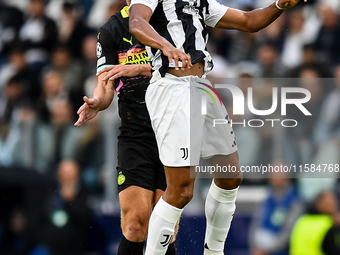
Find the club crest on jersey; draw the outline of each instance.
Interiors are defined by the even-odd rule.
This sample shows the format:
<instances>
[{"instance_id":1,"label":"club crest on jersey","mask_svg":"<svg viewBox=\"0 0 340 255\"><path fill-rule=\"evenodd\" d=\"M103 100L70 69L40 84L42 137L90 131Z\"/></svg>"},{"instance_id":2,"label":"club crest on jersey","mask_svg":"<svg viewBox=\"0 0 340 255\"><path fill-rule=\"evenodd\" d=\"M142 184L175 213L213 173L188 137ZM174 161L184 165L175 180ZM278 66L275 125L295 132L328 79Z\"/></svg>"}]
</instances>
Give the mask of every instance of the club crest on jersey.
<instances>
[{"instance_id":1,"label":"club crest on jersey","mask_svg":"<svg viewBox=\"0 0 340 255\"><path fill-rule=\"evenodd\" d=\"M200 0L183 0L183 2L186 2L190 4L184 6L183 8L183 12L187 14L195 16L199 18L200 19L202 19L200 15L199 14L199 10L196 8L200 7Z\"/></svg>"},{"instance_id":2,"label":"club crest on jersey","mask_svg":"<svg viewBox=\"0 0 340 255\"><path fill-rule=\"evenodd\" d=\"M100 43L98 41L97 44L96 50L97 58L100 58L102 54L102 47Z\"/></svg>"}]
</instances>

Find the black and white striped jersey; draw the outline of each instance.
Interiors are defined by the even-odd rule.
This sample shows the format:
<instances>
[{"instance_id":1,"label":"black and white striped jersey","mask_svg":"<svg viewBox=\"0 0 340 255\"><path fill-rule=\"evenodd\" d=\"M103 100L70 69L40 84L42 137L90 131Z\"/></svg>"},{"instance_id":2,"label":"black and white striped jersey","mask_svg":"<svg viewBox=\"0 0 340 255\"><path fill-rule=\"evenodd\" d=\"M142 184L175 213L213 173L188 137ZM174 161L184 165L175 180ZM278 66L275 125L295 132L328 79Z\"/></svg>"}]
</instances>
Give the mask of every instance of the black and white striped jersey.
<instances>
[{"instance_id":1,"label":"black and white striped jersey","mask_svg":"<svg viewBox=\"0 0 340 255\"><path fill-rule=\"evenodd\" d=\"M205 73L207 73L214 67L210 55L206 50L206 46L208 39L208 34L206 26L214 27L228 10L228 7L224 6L213 0L132 0L130 7L135 4L142 4L148 6L153 12L150 23L158 33L179 49L190 55L192 60L192 64L205 60ZM170 65L167 57L163 55L161 51L153 48L147 47L149 58L155 72L158 72L163 78L169 67L174 67L174 63Z\"/></svg>"}]
</instances>

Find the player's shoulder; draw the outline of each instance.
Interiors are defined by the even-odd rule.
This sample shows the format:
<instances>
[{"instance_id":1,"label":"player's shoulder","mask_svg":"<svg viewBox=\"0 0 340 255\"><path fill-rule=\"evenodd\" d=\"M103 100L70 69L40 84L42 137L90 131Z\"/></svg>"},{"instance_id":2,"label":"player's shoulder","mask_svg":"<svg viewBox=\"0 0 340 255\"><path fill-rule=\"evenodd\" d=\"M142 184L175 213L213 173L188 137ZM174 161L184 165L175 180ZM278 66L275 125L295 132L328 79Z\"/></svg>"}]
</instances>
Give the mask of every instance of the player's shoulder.
<instances>
[{"instance_id":1,"label":"player's shoulder","mask_svg":"<svg viewBox=\"0 0 340 255\"><path fill-rule=\"evenodd\" d=\"M109 18L106 23L105 23L101 26L100 30L104 30L112 34L112 35L125 29L128 27L129 18L126 12L128 7L124 7L122 10L116 13Z\"/></svg>"},{"instance_id":2,"label":"player's shoulder","mask_svg":"<svg viewBox=\"0 0 340 255\"><path fill-rule=\"evenodd\" d=\"M118 18L116 14L114 14L100 27L99 31L103 31L106 32L111 33L115 32L116 29L119 29L119 22Z\"/></svg>"},{"instance_id":3,"label":"player's shoulder","mask_svg":"<svg viewBox=\"0 0 340 255\"><path fill-rule=\"evenodd\" d=\"M117 41L117 38L120 38L122 33L122 30L121 25L116 14L114 14L108 19L106 23L105 23L99 28L99 32L98 33L97 38L99 42L104 44L111 45L112 43Z\"/></svg>"}]
</instances>

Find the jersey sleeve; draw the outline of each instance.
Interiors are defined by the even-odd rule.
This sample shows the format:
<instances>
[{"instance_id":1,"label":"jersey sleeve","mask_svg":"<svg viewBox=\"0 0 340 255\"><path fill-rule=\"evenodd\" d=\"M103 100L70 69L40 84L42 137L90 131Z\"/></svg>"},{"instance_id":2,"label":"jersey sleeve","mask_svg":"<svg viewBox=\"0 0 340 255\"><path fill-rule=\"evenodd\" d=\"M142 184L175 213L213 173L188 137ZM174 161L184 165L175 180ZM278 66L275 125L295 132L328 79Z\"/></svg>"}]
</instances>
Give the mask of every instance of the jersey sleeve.
<instances>
[{"instance_id":1,"label":"jersey sleeve","mask_svg":"<svg viewBox=\"0 0 340 255\"><path fill-rule=\"evenodd\" d=\"M205 23L206 25L211 27L215 27L216 25L221 19L227 11L230 8L219 3L215 0L208 0L208 12L205 19Z\"/></svg>"},{"instance_id":2,"label":"jersey sleeve","mask_svg":"<svg viewBox=\"0 0 340 255\"><path fill-rule=\"evenodd\" d=\"M131 0L131 3L129 7L130 9L132 5L137 4L142 4L148 7L152 10L152 14L153 13L157 6L159 2L159 0Z\"/></svg>"},{"instance_id":3,"label":"jersey sleeve","mask_svg":"<svg viewBox=\"0 0 340 255\"><path fill-rule=\"evenodd\" d=\"M96 49L97 57L97 68L96 73L97 73L106 67L112 66L118 64L118 57L117 53L115 49L116 45L110 33L104 28L100 28L99 32L97 36L97 45Z\"/></svg>"}]
</instances>

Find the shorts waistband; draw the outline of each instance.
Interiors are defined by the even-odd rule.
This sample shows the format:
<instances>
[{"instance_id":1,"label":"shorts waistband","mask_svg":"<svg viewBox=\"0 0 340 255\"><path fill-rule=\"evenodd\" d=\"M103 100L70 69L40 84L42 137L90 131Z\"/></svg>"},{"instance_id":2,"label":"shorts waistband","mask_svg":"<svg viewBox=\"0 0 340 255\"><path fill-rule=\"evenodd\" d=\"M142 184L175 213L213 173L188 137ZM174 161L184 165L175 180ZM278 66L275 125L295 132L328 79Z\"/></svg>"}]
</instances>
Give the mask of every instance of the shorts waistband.
<instances>
[{"instance_id":1,"label":"shorts waistband","mask_svg":"<svg viewBox=\"0 0 340 255\"><path fill-rule=\"evenodd\" d=\"M183 76L178 77L178 76L173 75L169 73L165 73L165 76L163 77L158 73L160 72L154 72L152 77L150 81L150 84L155 82L161 79L168 78L166 79L179 80L186 81L186 82L194 79L195 80L207 81L205 73L202 77L201 77L193 75Z\"/></svg>"},{"instance_id":2,"label":"shorts waistband","mask_svg":"<svg viewBox=\"0 0 340 255\"><path fill-rule=\"evenodd\" d=\"M188 82L191 81L208 81L208 80L202 77L202 78L198 76L191 75L178 77L174 75L168 73L167 72L163 78L175 80L180 80Z\"/></svg>"}]
</instances>

